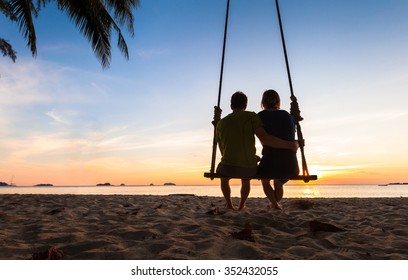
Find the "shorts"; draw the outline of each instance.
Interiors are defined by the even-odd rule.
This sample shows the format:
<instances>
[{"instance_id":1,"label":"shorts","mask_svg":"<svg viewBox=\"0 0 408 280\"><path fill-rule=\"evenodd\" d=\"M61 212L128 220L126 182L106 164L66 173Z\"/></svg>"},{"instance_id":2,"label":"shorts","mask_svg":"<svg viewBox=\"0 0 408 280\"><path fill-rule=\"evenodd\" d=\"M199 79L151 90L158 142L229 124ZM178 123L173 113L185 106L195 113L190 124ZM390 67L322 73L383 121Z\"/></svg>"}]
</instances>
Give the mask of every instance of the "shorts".
<instances>
[{"instance_id":1,"label":"shorts","mask_svg":"<svg viewBox=\"0 0 408 280\"><path fill-rule=\"evenodd\" d=\"M251 178L257 175L258 169L257 167L251 168L242 167L223 164L219 162L216 173L226 178L232 177L237 178Z\"/></svg>"}]
</instances>

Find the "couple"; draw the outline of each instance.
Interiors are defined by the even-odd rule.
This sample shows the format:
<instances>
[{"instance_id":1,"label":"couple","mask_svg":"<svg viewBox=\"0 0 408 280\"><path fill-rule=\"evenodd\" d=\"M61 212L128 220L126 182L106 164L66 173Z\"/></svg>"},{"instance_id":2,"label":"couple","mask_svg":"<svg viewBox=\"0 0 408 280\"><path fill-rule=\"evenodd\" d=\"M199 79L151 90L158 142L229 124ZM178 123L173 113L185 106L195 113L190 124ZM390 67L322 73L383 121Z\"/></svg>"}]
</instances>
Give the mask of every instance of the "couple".
<instances>
[{"instance_id":1,"label":"couple","mask_svg":"<svg viewBox=\"0 0 408 280\"><path fill-rule=\"evenodd\" d=\"M217 172L221 177L221 189L226 201L226 208L235 209L231 198L231 189L229 183L230 177L250 178L257 175L268 178L286 178L298 175L299 171L296 155L298 147L298 142L294 140L295 125L290 113L280 109L280 99L278 93L273 90L268 90L263 93L262 104L264 110L257 114L246 110L248 100L246 95L239 91L233 94L231 98L231 108L233 112L216 123L216 138L221 152L222 158L217 168ZM273 208L282 209L279 203L283 195L283 185L288 181L275 179L273 189L269 180L262 180L263 189ZM237 210L245 209L245 204L250 192L250 179L241 179L242 184L241 191L241 199ZM258 137L263 146L262 154L263 156L258 166L259 157L256 155L255 140L254 134ZM220 108L216 107L216 114L220 115Z\"/></svg>"}]
</instances>

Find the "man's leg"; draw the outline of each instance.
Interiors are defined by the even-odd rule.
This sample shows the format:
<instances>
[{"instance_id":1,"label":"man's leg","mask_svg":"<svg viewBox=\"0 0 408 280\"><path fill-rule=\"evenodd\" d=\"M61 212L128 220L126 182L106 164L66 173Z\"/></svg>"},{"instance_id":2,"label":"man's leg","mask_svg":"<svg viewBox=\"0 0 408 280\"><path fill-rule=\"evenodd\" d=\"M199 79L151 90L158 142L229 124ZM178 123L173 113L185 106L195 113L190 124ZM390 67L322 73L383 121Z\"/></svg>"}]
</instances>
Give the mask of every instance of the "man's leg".
<instances>
[{"instance_id":1,"label":"man's leg","mask_svg":"<svg viewBox=\"0 0 408 280\"><path fill-rule=\"evenodd\" d=\"M238 210L245 208L245 204L250 192L250 180L246 180L242 179L241 181L242 185L241 190L241 199L240 201Z\"/></svg>"},{"instance_id":2,"label":"man's leg","mask_svg":"<svg viewBox=\"0 0 408 280\"><path fill-rule=\"evenodd\" d=\"M226 208L230 209L235 210L235 209L232 202L230 185L229 184L229 178L221 178L221 189L226 202Z\"/></svg>"}]
</instances>

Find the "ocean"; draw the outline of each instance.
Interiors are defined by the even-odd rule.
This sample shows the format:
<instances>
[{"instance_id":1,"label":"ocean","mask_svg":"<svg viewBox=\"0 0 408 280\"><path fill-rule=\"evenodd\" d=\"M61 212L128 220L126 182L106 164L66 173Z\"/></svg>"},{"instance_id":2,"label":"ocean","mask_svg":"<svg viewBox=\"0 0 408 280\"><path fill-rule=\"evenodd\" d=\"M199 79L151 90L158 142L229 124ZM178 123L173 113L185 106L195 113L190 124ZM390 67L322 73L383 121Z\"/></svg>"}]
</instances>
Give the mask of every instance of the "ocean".
<instances>
[{"instance_id":1,"label":"ocean","mask_svg":"<svg viewBox=\"0 0 408 280\"><path fill-rule=\"evenodd\" d=\"M78 195L171 195L177 194L207 196L217 196L221 198L222 194L219 186L160 186L155 186L53 186L49 187L45 186L4 186L0 187L0 194L56 194L61 195L65 194ZM408 185L389 185L385 186L375 185L325 185L313 184L291 185L289 184L284 186L284 198L341 198L356 197L363 198L386 197L408 197ZM252 184L250 197L265 197L262 187L258 184ZM237 198L240 194L240 185L232 185L232 196Z\"/></svg>"}]
</instances>

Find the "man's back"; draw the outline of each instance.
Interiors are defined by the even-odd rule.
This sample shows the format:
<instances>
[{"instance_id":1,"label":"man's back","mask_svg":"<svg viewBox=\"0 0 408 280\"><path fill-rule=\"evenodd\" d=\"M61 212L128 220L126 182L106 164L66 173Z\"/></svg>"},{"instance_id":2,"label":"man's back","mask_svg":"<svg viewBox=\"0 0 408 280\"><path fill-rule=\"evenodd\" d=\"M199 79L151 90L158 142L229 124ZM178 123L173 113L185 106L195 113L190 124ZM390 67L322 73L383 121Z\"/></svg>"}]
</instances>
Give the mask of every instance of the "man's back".
<instances>
[{"instance_id":1,"label":"man's back","mask_svg":"<svg viewBox=\"0 0 408 280\"><path fill-rule=\"evenodd\" d=\"M255 130L263 125L261 120L257 114L253 112L243 111L235 111L218 122L217 127L216 135L222 154L221 163L228 165L252 168L257 166L256 150L255 145L255 138L254 136Z\"/></svg>"}]
</instances>

